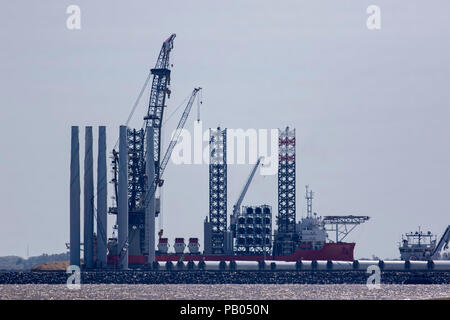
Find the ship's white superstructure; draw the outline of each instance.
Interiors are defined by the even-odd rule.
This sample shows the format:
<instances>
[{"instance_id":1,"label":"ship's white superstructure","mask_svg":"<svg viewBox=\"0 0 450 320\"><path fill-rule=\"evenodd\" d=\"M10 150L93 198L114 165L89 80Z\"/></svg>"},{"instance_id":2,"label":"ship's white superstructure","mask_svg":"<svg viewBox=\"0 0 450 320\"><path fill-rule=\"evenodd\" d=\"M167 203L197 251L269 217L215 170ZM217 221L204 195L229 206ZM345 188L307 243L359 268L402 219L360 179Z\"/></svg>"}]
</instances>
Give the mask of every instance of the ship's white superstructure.
<instances>
[{"instance_id":1,"label":"ship's white superstructure","mask_svg":"<svg viewBox=\"0 0 450 320\"><path fill-rule=\"evenodd\" d=\"M325 226L320 217L315 214L313 215L309 215L305 218L303 218L297 223L296 230L300 237L300 244L313 250L320 250L323 246L327 239L327 232Z\"/></svg>"},{"instance_id":2,"label":"ship's white superstructure","mask_svg":"<svg viewBox=\"0 0 450 320\"><path fill-rule=\"evenodd\" d=\"M429 231L425 233L419 229L419 231L408 233L402 236L402 240L399 246L401 260L409 261L410 260L446 260L450 258L447 251L450 237L450 226L448 226L438 243L436 236Z\"/></svg>"}]
</instances>

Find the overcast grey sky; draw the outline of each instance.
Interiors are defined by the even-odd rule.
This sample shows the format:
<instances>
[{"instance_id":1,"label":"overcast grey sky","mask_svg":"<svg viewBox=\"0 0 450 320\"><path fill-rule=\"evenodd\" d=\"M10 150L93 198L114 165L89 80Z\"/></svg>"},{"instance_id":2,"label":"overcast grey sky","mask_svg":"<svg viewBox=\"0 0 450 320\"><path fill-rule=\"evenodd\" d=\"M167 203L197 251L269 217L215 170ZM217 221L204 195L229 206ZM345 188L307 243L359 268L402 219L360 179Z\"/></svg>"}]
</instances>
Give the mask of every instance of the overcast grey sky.
<instances>
[{"instance_id":1,"label":"overcast grey sky","mask_svg":"<svg viewBox=\"0 0 450 320\"><path fill-rule=\"evenodd\" d=\"M170 113L197 86L204 87L202 117L205 127L252 128L276 128L288 125L297 129L297 218L305 212L304 185L308 184L317 193L313 209L322 215L341 214L369 215L372 219L352 233L348 240L356 241L356 257L398 257L397 243L403 232L415 230L419 225L440 235L450 222L450 184L449 109L450 33L448 19L449 1L415 1L359 0L335 1L67 1L4 1L0 13L0 100L2 124L0 128L0 202L0 255L26 255L27 243L31 254L64 252L68 236L70 125L106 125L109 150L118 137L118 126L124 123L149 70L154 64L162 43L171 33L177 33L172 56L172 96L168 103ZM165 234L172 240L177 236L203 238L203 219L208 213L208 167L204 165L169 165L166 171L163 209ZM276 208L277 191L276 176L264 177L257 175L243 204L270 204ZM250 170L250 165L234 165L229 167L228 184L229 213ZM369 31L366 26L366 9L371 3L381 7L381 30ZM81 30L68 30L66 9L72 3L81 7ZM131 125L139 127L148 102L147 91ZM165 127L176 127L177 114ZM195 115L191 115L186 128L192 129Z\"/></svg>"}]
</instances>

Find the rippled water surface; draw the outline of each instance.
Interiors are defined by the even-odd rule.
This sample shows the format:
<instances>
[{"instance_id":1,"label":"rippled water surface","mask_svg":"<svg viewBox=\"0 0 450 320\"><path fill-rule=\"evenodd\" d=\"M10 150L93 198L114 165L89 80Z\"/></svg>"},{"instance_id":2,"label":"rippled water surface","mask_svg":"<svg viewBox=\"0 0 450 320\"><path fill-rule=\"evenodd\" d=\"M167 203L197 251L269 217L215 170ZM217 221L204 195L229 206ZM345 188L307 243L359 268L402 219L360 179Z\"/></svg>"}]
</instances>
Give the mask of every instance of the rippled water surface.
<instances>
[{"instance_id":1,"label":"rippled water surface","mask_svg":"<svg viewBox=\"0 0 450 320\"><path fill-rule=\"evenodd\" d=\"M295 284L275 285L253 284L254 285L236 284L194 285L189 284L163 285L109 284L91 284L81 285L81 290L70 290L64 285L21 284L23 285L0 285L0 299L138 299L426 299L450 297L450 285L381 285L380 289L369 290L365 285L299 285Z\"/></svg>"}]
</instances>

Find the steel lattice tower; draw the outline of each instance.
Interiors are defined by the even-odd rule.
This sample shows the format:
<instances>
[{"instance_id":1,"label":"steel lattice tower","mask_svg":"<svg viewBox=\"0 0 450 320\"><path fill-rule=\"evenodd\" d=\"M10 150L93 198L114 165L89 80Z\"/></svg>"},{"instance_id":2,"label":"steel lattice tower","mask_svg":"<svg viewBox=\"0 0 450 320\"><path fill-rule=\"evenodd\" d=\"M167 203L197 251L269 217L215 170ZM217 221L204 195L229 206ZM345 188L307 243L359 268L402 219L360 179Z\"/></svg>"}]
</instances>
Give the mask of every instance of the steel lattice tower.
<instances>
[{"instance_id":1,"label":"steel lattice tower","mask_svg":"<svg viewBox=\"0 0 450 320\"><path fill-rule=\"evenodd\" d=\"M278 175L278 233L291 233L295 232L296 216L296 174L295 147L296 143L295 138L295 129L290 130L287 126L285 130L279 130L279 152Z\"/></svg>"},{"instance_id":2,"label":"steel lattice tower","mask_svg":"<svg viewBox=\"0 0 450 320\"><path fill-rule=\"evenodd\" d=\"M210 129L210 139L209 143L210 149L209 178L209 217L211 225L211 230L212 254L224 254L225 233L227 228L227 175L226 152L226 129L222 130L219 128L215 129Z\"/></svg>"},{"instance_id":3,"label":"steel lattice tower","mask_svg":"<svg viewBox=\"0 0 450 320\"><path fill-rule=\"evenodd\" d=\"M128 151L129 155L128 172L128 192L129 196L128 200L129 204L129 210L134 211L142 206L140 202L142 198L145 191L145 179L144 174L146 173L141 170L145 167L143 162L144 158L143 151L144 153L144 129L137 130L135 129L128 129Z\"/></svg>"}]
</instances>

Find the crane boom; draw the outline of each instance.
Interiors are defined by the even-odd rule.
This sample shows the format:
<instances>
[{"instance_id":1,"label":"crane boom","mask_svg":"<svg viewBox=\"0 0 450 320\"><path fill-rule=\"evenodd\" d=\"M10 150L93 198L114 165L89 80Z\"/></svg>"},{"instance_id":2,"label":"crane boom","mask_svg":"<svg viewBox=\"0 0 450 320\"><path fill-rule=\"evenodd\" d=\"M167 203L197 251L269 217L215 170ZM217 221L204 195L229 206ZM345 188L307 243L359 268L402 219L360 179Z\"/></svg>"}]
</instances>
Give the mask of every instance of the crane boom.
<instances>
[{"instance_id":1,"label":"crane boom","mask_svg":"<svg viewBox=\"0 0 450 320\"><path fill-rule=\"evenodd\" d=\"M438 244L434 250L431 256L432 259L437 258L438 255L442 249L443 248L448 248L450 239L450 224L446 229L440 240Z\"/></svg>"},{"instance_id":2,"label":"crane boom","mask_svg":"<svg viewBox=\"0 0 450 320\"><path fill-rule=\"evenodd\" d=\"M239 197L233 208L233 216L236 216L238 213L243 200L252 181L257 169L261 162L263 158L264 157L260 157L257 161L251 172L243 189L241 192Z\"/></svg>"},{"instance_id":3,"label":"crane boom","mask_svg":"<svg viewBox=\"0 0 450 320\"><path fill-rule=\"evenodd\" d=\"M163 44L158 57L155 67L151 71L153 77L148 110L147 114L144 118L145 122L143 128L152 127L154 131L154 155L156 176L159 177L160 173L160 160L161 138L161 129L165 104L166 94L170 99L170 91L167 86L170 85L170 74L169 63L170 53L173 47L173 42L176 36L175 34L172 34Z\"/></svg>"},{"instance_id":4,"label":"crane boom","mask_svg":"<svg viewBox=\"0 0 450 320\"><path fill-rule=\"evenodd\" d=\"M164 172L166 166L171 156L173 150L178 141L178 140L183 129L192 107L194 101L198 92L202 89L199 87L194 89L190 98L180 119L176 129L171 140L162 160L160 166L160 171L159 173L161 178Z\"/></svg>"},{"instance_id":5,"label":"crane boom","mask_svg":"<svg viewBox=\"0 0 450 320\"><path fill-rule=\"evenodd\" d=\"M200 87L194 89L189 100L181 117L167 149L165 153L160 167L159 176L155 175L155 179L149 187L145 199L145 203L147 204L150 197L154 195L158 186L162 186L163 182L162 177L173 150L177 143L183 128L189 115L191 109L198 92L202 89Z\"/></svg>"}]
</instances>

